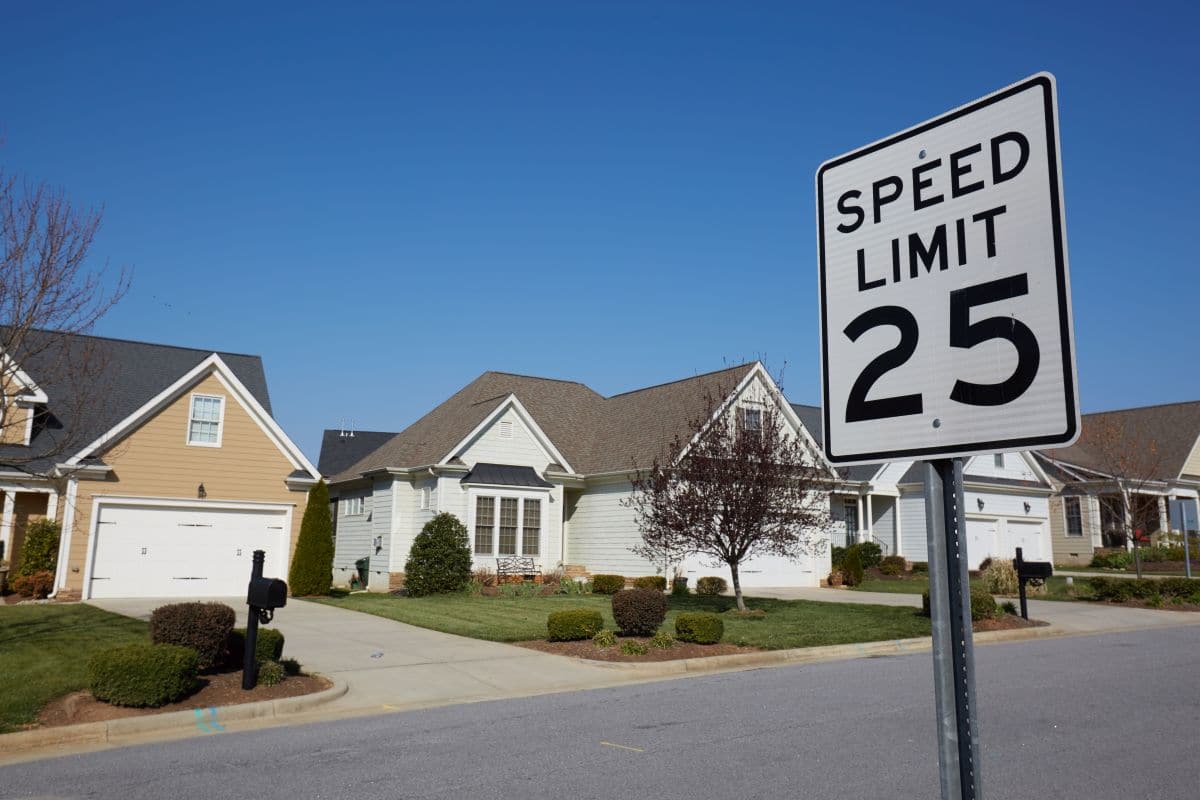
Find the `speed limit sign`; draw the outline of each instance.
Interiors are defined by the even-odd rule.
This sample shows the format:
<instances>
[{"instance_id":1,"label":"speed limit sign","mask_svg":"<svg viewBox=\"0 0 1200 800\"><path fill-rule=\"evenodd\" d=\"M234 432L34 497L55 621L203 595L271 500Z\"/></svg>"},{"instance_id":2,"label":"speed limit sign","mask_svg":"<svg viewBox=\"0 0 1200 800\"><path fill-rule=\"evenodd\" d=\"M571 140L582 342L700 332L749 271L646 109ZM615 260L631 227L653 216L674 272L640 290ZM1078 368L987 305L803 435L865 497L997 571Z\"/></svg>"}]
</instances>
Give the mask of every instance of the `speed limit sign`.
<instances>
[{"instance_id":1,"label":"speed limit sign","mask_svg":"<svg viewBox=\"0 0 1200 800\"><path fill-rule=\"evenodd\" d=\"M855 464L907 458L929 459L1069 444L1078 436L1079 420L1059 149L1056 89L1053 75L1041 73L970 104L822 164L816 178L826 456L835 464Z\"/></svg>"}]
</instances>

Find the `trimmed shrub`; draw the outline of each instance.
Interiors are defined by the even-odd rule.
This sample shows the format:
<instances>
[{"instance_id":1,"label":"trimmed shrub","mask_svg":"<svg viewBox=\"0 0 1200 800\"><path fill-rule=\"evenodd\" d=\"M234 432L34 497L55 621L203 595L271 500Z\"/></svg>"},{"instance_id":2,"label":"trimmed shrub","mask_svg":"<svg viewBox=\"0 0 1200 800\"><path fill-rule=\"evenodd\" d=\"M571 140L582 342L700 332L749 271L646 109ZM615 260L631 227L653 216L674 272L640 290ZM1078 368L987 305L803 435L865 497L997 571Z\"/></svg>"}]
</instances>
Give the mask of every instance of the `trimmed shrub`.
<instances>
[{"instance_id":1,"label":"trimmed shrub","mask_svg":"<svg viewBox=\"0 0 1200 800\"><path fill-rule=\"evenodd\" d=\"M1129 567L1133 562L1133 557L1131 553L1123 549L1117 550L1104 551L1095 553L1090 563L1091 567L1095 568L1114 569L1123 570Z\"/></svg>"},{"instance_id":2,"label":"trimmed shrub","mask_svg":"<svg viewBox=\"0 0 1200 800\"><path fill-rule=\"evenodd\" d=\"M331 587L334 552L333 529L330 513L328 488L323 480L312 487L309 492L288 576L289 590L295 596L329 595Z\"/></svg>"},{"instance_id":3,"label":"trimmed shrub","mask_svg":"<svg viewBox=\"0 0 1200 800\"><path fill-rule=\"evenodd\" d=\"M225 653L228 641L235 622L235 611L230 607L220 603L189 602L170 604L158 607L152 612L149 623L151 640L154 644L167 644L191 648L197 654L199 670L207 670L219 663Z\"/></svg>"},{"instance_id":4,"label":"trimmed shrub","mask_svg":"<svg viewBox=\"0 0 1200 800\"><path fill-rule=\"evenodd\" d=\"M928 574L928 562L925 561L911 562L911 571L915 574Z\"/></svg>"},{"instance_id":5,"label":"trimmed shrub","mask_svg":"<svg viewBox=\"0 0 1200 800\"><path fill-rule=\"evenodd\" d=\"M651 640L651 645L656 648L663 649L668 649L674 646L675 642L675 636L670 632L666 630L659 630L653 636Z\"/></svg>"},{"instance_id":6,"label":"trimmed shrub","mask_svg":"<svg viewBox=\"0 0 1200 800\"><path fill-rule=\"evenodd\" d=\"M835 570L840 569L844 559L845 553L847 548L843 546L837 546L835 545L831 547L831 567Z\"/></svg>"},{"instance_id":7,"label":"trimmed shrub","mask_svg":"<svg viewBox=\"0 0 1200 800\"><path fill-rule=\"evenodd\" d=\"M682 597L687 596L691 593L688 587L686 578L672 580L671 591L671 595L675 597Z\"/></svg>"},{"instance_id":8,"label":"trimmed shrub","mask_svg":"<svg viewBox=\"0 0 1200 800\"><path fill-rule=\"evenodd\" d=\"M1158 581L1159 592L1163 597L1180 599L1186 602L1193 602L1200 603L1200 580L1183 577L1170 577Z\"/></svg>"},{"instance_id":9,"label":"trimmed shrub","mask_svg":"<svg viewBox=\"0 0 1200 800\"><path fill-rule=\"evenodd\" d=\"M667 601L662 592L656 589L635 588L620 591L612 595L612 610L613 616L621 633L632 636L645 636L653 634L664 621L667 613Z\"/></svg>"},{"instance_id":10,"label":"trimmed shrub","mask_svg":"<svg viewBox=\"0 0 1200 800\"><path fill-rule=\"evenodd\" d=\"M905 560L902 556L890 555L881 560L879 567L881 574L888 576L897 576L905 573L906 564Z\"/></svg>"},{"instance_id":11,"label":"trimmed shrub","mask_svg":"<svg viewBox=\"0 0 1200 800\"><path fill-rule=\"evenodd\" d=\"M868 569L878 567L881 563L883 556L881 547L878 543L871 541L861 542L853 546L857 550L862 565L864 569Z\"/></svg>"},{"instance_id":12,"label":"trimmed shrub","mask_svg":"<svg viewBox=\"0 0 1200 800\"><path fill-rule=\"evenodd\" d=\"M1149 578L1137 579L1098 577L1092 577L1090 583L1095 599L1110 602L1120 603L1135 600L1159 602L1164 598L1181 602L1200 603L1200 580L1176 577L1159 580Z\"/></svg>"},{"instance_id":13,"label":"trimmed shrub","mask_svg":"<svg viewBox=\"0 0 1200 800\"><path fill-rule=\"evenodd\" d=\"M471 580L472 571L467 529L457 517L449 513L440 513L427 523L415 538L405 568L405 587L409 596L415 597L458 592L464 589Z\"/></svg>"},{"instance_id":14,"label":"trimmed shrub","mask_svg":"<svg viewBox=\"0 0 1200 800\"><path fill-rule=\"evenodd\" d=\"M549 613L547 620L548 641L574 641L592 638L603 629L603 618L600 612L593 609L582 608L565 610Z\"/></svg>"},{"instance_id":15,"label":"trimmed shrub","mask_svg":"<svg viewBox=\"0 0 1200 800\"><path fill-rule=\"evenodd\" d=\"M30 574L13 578L9 583L11 590L21 596L36 599L46 599L53 588L55 574L50 571L41 571Z\"/></svg>"},{"instance_id":16,"label":"trimmed shrub","mask_svg":"<svg viewBox=\"0 0 1200 800\"><path fill-rule=\"evenodd\" d=\"M696 589L696 594L704 596L715 596L723 594L728 588L728 584L724 578L719 576L706 576L698 579Z\"/></svg>"},{"instance_id":17,"label":"trimmed shrub","mask_svg":"<svg viewBox=\"0 0 1200 800\"><path fill-rule=\"evenodd\" d=\"M267 686L273 686L281 683L286 679L287 675L286 669L279 661L268 660L258 663L257 683Z\"/></svg>"},{"instance_id":18,"label":"trimmed shrub","mask_svg":"<svg viewBox=\"0 0 1200 800\"><path fill-rule=\"evenodd\" d=\"M627 640L621 643L620 651L625 655L645 655L648 651L647 645L641 642L634 640Z\"/></svg>"},{"instance_id":19,"label":"trimmed shrub","mask_svg":"<svg viewBox=\"0 0 1200 800\"><path fill-rule=\"evenodd\" d=\"M609 630L601 630L592 637L593 642L597 647L604 648L613 647L616 643L616 636L614 632Z\"/></svg>"},{"instance_id":20,"label":"trimmed shrub","mask_svg":"<svg viewBox=\"0 0 1200 800\"><path fill-rule=\"evenodd\" d=\"M59 523L46 519L39 519L28 524L20 553L21 559L14 573L18 577L31 576L36 573L49 572L53 575L57 564L57 555L61 530Z\"/></svg>"},{"instance_id":21,"label":"trimmed shrub","mask_svg":"<svg viewBox=\"0 0 1200 800\"><path fill-rule=\"evenodd\" d=\"M1019 583L1016 569L1010 561L998 559L993 561L982 573L982 580L987 590L993 594L1008 595L1018 594L1019 588Z\"/></svg>"},{"instance_id":22,"label":"trimmed shrub","mask_svg":"<svg viewBox=\"0 0 1200 800\"><path fill-rule=\"evenodd\" d=\"M187 647L167 644L133 644L97 652L90 660L87 668L89 689L96 698L118 706L139 707L157 707L179 700L197 688L198 657L195 651Z\"/></svg>"},{"instance_id":23,"label":"trimmed shrub","mask_svg":"<svg viewBox=\"0 0 1200 800\"><path fill-rule=\"evenodd\" d=\"M853 587L861 584L864 576L864 569L860 557L860 552L859 547L855 546L847 549L841 568L845 585Z\"/></svg>"},{"instance_id":24,"label":"trimmed shrub","mask_svg":"<svg viewBox=\"0 0 1200 800\"><path fill-rule=\"evenodd\" d=\"M971 604L971 615L973 622L994 617L1000 612L992 595L986 589L972 588L970 592ZM930 597L929 591L925 590L922 595L922 614L927 617L931 616Z\"/></svg>"},{"instance_id":25,"label":"trimmed shrub","mask_svg":"<svg viewBox=\"0 0 1200 800\"><path fill-rule=\"evenodd\" d=\"M643 576L634 579L633 584L635 588L644 588L653 589L662 592L666 590L667 582L666 577L659 575L652 576Z\"/></svg>"},{"instance_id":26,"label":"trimmed shrub","mask_svg":"<svg viewBox=\"0 0 1200 800\"><path fill-rule=\"evenodd\" d=\"M274 661L280 661L285 643L285 635L278 629L259 626L257 633L255 651L255 662ZM234 666L241 666L244 658L246 629L239 628L231 631L227 642L228 662Z\"/></svg>"},{"instance_id":27,"label":"trimmed shrub","mask_svg":"<svg viewBox=\"0 0 1200 800\"><path fill-rule=\"evenodd\" d=\"M681 641L702 644L716 644L722 639L724 632L724 622L718 615L705 612L689 612L679 614L675 621L675 637Z\"/></svg>"},{"instance_id":28,"label":"trimmed shrub","mask_svg":"<svg viewBox=\"0 0 1200 800\"><path fill-rule=\"evenodd\" d=\"M592 590L594 594L611 595L624 589L626 581L625 577L620 575L606 574L593 575L592 582Z\"/></svg>"}]
</instances>

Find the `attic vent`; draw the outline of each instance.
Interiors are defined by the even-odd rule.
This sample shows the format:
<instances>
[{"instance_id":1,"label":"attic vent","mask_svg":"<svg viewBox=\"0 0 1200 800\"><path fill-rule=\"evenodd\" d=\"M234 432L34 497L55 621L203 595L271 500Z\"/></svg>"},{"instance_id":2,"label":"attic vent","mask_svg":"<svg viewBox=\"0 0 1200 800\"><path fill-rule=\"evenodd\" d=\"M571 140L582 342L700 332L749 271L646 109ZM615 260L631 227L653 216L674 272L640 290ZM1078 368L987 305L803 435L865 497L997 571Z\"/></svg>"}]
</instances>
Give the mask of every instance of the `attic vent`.
<instances>
[{"instance_id":1,"label":"attic vent","mask_svg":"<svg viewBox=\"0 0 1200 800\"><path fill-rule=\"evenodd\" d=\"M499 434L502 439L513 439L513 425L512 421L500 421L499 428Z\"/></svg>"}]
</instances>

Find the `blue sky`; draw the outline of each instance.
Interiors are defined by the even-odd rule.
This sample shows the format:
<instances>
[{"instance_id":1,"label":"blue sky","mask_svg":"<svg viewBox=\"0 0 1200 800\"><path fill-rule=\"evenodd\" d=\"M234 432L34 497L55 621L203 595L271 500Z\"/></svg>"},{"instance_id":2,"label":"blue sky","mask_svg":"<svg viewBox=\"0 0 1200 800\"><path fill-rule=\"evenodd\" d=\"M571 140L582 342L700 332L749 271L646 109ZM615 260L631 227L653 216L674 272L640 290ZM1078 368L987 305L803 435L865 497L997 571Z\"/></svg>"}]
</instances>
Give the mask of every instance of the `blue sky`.
<instances>
[{"instance_id":1,"label":"blue sky","mask_svg":"<svg viewBox=\"0 0 1200 800\"><path fill-rule=\"evenodd\" d=\"M62 186L79 205L105 207L95 257L135 271L130 294L97 328L106 335L263 355L277 418L314 459L322 429L350 419L360 429L399 430L487 368L578 380L609 395L761 356L799 403L818 400L819 374L813 175L820 162L1044 69L1057 74L1081 399L1084 411L1199 398L1196 231L1200 109L1194 41L1199 13L1183 3L1108 10L1113 4L823 4L815 12L802 3L339 3L336 10L301 4L9 4L4 13L0 162L6 170Z\"/></svg>"}]
</instances>

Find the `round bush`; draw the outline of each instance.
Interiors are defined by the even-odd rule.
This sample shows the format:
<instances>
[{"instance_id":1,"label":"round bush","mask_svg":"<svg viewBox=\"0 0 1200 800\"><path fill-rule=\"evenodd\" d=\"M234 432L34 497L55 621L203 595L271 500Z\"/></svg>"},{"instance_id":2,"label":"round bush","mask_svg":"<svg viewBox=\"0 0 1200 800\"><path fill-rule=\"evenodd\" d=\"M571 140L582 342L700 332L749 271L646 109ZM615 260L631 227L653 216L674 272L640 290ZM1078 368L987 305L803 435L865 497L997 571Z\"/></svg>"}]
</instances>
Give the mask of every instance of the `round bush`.
<instances>
[{"instance_id":1,"label":"round bush","mask_svg":"<svg viewBox=\"0 0 1200 800\"><path fill-rule=\"evenodd\" d=\"M256 662L271 661L281 661L285 640L284 634L278 629L260 626L257 631L255 653ZM230 632L227 649L229 663L234 666L241 666L244 660L246 629L238 628Z\"/></svg>"},{"instance_id":2,"label":"round bush","mask_svg":"<svg viewBox=\"0 0 1200 800\"><path fill-rule=\"evenodd\" d=\"M877 542L866 541L852 546L857 549L860 561L864 569L868 569L880 566L883 556L881 547Z\"/></svg>"},{"instance_id":3,"label":"round bush","mask_svg":"<svg viewBox=\"0 0 1200 800\"><path fill-rule=\"evenodd\" d=\"M904 573L906 564L905 559L901 556L892 555L883 558L880 563L879 567L881 574L888 576L897 576Z\"/></svg>"},{"instance_id":4,"label":"round bush","mask_svg":"<svg viewBox=\"0 0 1200 800\"><path fill-rule=\"evenodd\" d=\"M11 590L21 596L36 599L46 599L53 589L54 573L50 571L39 571L28 575L17 576L9 582Z\"/></svg>"},{"instance_id":5,"label":"round bush","mask_svg":"<svg viewBox=\"0 0 1200 800\"><path fill-rule=\"evenodd\" d=\"M467 529L457 517L449 513L441 513L428 522L414 540L405 568L405 587L409 596L415 597L459 592L468 585L472 577L470 552Z\"/></svg>"},{"instance_id":6,"label":"round bush","mask_svg":"<svg viewBox=\"0 0 1200 800\"><path fill-rule=\"evenodd\" d=\"M698 579L696 589L696 594L704 596L715 596L723 594L728 589L728 585L724 578L717 576L706 576Z\"/></svg>"},{"instance_id":7,"label":"round bush","mask_svg":"<svg viewBox=\"0 0 1200 800\"><path fill-rule=\"evenodd\" d=\"M978 588L972 588L970 592L971 604L971 617L973 621L977 621L994 617L998 615L999 609L993 597L986 589ZM931 607L929 590L925 590L922 595L922 614L927 617L931 616Z\"/></svg>"},{"instance_id":8,"label":"round bush","mask_svg":"<svg viewBox=\"0 0 1200 800\"><path fill-rule=\"evenodd\" d=\"M681 641L702 644L715 644L722 639L724 632L724 622L718 615L704 612L687 612L678 615L675 622L675 637Z\"/></svg>"},{"instance_id":9,"label":"round bush","mask_svg":"<svg viewBox=\"0 0 1200 800\"><path fill-rule=\"evenodd\" d=\"M186 647L167 644L135 644L99 651L91 658L87 668L89 689L96 698L118 706L139 707L157 707L179 700L197 688L198 657L195 651Z\"/></svg>"},{"instance_id":10,"label":"round bush","mask_svg":"<svg viewBox=\"0 0 1200 800\"><path fill-rule=\"evenodd\" d=\"M1008 595L1017 594L1019 588L1016 570L1010 561L996 559L982 572L982 577L985 588L993 594Z\"/></svg>"},{"instance_id":11,"label":"round bush","mask_svg":"<svg viewBox=\"0 0 1200 800\"><path fill-rule=\"evenodd\" d=\"M592 577L592 593L609 595L614 594L624 588L626 581L625 577L620 575L604 574L599 574Z\"/></svg>"},{"instance_id":12,"label":"round bush","mask_svg":"<svg viewBox=\"0 0 1200 800\"><path fill-rule=\"evenodd\" d=\"M620 591L612 596L612 613L619 629L623 634L633 636L645 636L653 634L664 621L667 613L667 599L659 589L635 588Z\"/></svg>"},{"instance_id":13,"label":"round bush","mask_svg":"<svg viewBox=\"0 0 1200 800\"><path fill-rule=\"evenodd\" d=\"M267 686L273 686L283 682L287 676L286 670L282 664L277 661L271 660L267 660L258 664L257 683Z\"/></svg>"},{"instance_id":14,"label":"round bush","mask_svg":"<svg viewBox=\"0 0 1200 800\"><path fill-rule=\"evenodd\" d=\"M52 576L56 568L60 531L59 523L46 519L39 519L28 524L21 550L21 559L15 570L15 576L32 576L37 573L50 572Z\"/></svg>"},{"instance_id":15,"label":"round bush","mask_svg":"<svg viewBox=\"0 0 1200 800\"><path fill-rule=\"evenodd\" d=\"M150 616L150 634L152 643L176 645L190 648L196 652L201 670L209 669L222 660L235 620L235 611L230 607L220 603L189 602L164 605L155 609Z\"/></svg>"},{"instance_id":16,"label":"round bush","mask_svg":"<svg viewBox=\"0 0 1200 800\"><path fill-rule=\"evenodd\" d=\"M600 612L594 609L580 608L554 612L548 615L547 622L548 641L572 641L590 639L603 629L603 618Z\"/></svg>"},{"instance_id":17,"label":"round bush","mask_svg":"<svg viewBox=\"0 0 1200 800\"><path fill-rule=\"evenodd\" d=\"M844 557L841 568L844 578L845 585L853 587L861 584L864 576L864 568L860 556L860 550L858 546L853 546L848 548Z\"/></svg>"},{"instance_id":18,"label":"round bush","mask_svg":"<svg viewBox=\"0 0 1200 800\"><path fill-rule=\"evenodd\" d=\"M652 576L644 576L634 579L633 584L635 588L643 588L654 589L662 592L666 590L667 582L666 577L659 575Z\"/></svg>"}]
</instances>

